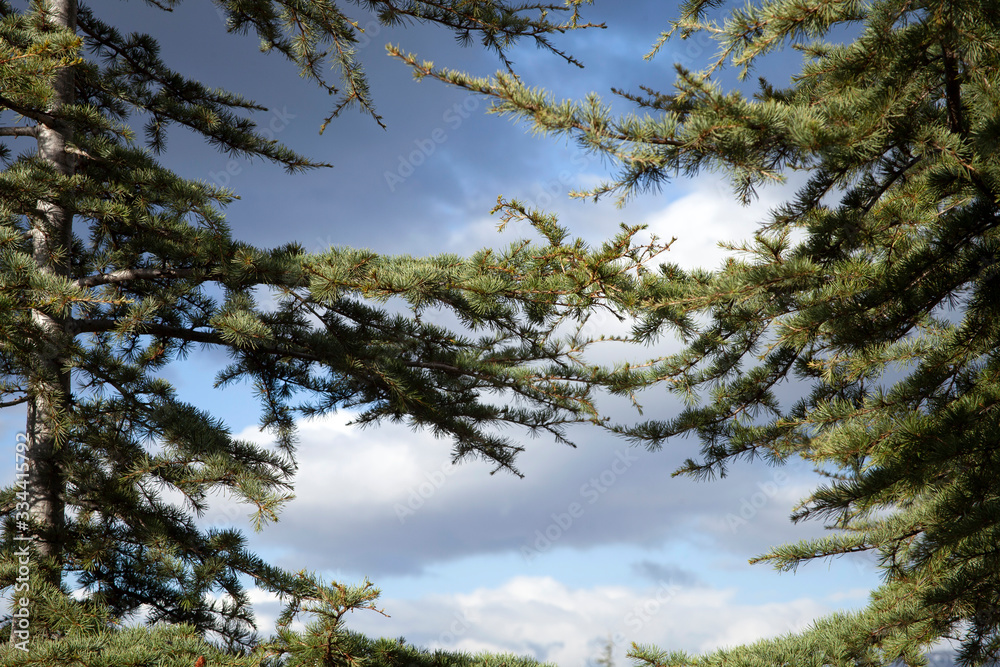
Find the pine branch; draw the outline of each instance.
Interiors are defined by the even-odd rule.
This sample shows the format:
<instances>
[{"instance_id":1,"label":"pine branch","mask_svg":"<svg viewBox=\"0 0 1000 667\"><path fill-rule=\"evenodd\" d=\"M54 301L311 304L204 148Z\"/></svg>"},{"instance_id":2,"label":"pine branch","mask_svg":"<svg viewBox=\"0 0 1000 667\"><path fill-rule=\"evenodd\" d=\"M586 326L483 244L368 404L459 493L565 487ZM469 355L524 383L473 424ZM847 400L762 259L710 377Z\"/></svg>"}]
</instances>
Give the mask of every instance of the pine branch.
<instances>
[{"instance_id":1,"label":"pine branch","mask_svg":"<svg viewBox=\"0 0 1000 667\"><path fill-rule=\"evenodd\" d=\"M117 284L137 280L144 280L160 278L188 278L198 274L201 270L191 269L150 269L137 268L133 269L125 269L105 274L97 274L76 280L74 283L77 287L86 288L109 284Z\"/></svg>"},{"instance_id":2,"label":"pine branch","mask_svg":"<svg viewBox=\"0 0 1000 667\"><path fill-rule=\"evenodd\" d=\"M32 119L41 124L47 125L51 127L58 123L59 119L54 116L38 110L27 107L12 100L0 93L0 105L12 110L24 117Z\"/></svg>"},{"instance_id":3,"label":"pine branch","mask_svg":"<svg viewBox=\"0 0 1000 667\"><path fill-rule=\"evenodd\" d=\"M29 137L33 138L37 137L37 132L36 128L32 126L30 127L16 126L18 127L0 127L0 136L23 137Z\"/></svg>"},{"instance_id":4,"label":"pine branch","mask_svg":"<svg viewBox=\"0 0 1000 667\"><path fill-rule=\"evenodd\" d=\"M553 115L551 106L533 101L531 96L522 96L511 92L526 93L527 89L517 80L501 77L491 81L475 79L462 75L454 70L434 68L430 63L418 61L414 54L405 54L396 47L389 46L389 55L402 61L412 68L417 78L427 77L468 90L510 105L531 116L540 129L556 132L576 131L581 135L591 135L606 140L662 146L683 147L687 142L663 136L652 135L639 138L636 134L613 131L609 126L600 126L580 120L577 108L571 108L568 113Z\"/></svg>"},{"instance_id":5,"label":"pine branch","mask_svg":"<svg viewBox=\"0 0 1000 667\"><path fill-rule=\"evenodd\" d=\"M4 408L11 407L19 405L26 403L31 400L29 396L26 396L12 401L0 402L0 408Z\"/></svg>"},{"instance_id":6,"label":"pine branch","mask_svg":"<svg viewBox=\"0 0 1000 667\"><path fill-rule=\"evenodd\" d=\"M219 332L211 332L153 323L139 323L132 332L139 335L152 335L192 342L234 348L233 342L227 339ZM323 358L300 349L293 349L259 341L255 341L253 345L247 348L255 352L298 359L304 361L323 363ZM72 319L67 322L67 329L74 333L102 333L117 332L121 323L115 320L79 319Z\"/></svg>"}]
</instances>

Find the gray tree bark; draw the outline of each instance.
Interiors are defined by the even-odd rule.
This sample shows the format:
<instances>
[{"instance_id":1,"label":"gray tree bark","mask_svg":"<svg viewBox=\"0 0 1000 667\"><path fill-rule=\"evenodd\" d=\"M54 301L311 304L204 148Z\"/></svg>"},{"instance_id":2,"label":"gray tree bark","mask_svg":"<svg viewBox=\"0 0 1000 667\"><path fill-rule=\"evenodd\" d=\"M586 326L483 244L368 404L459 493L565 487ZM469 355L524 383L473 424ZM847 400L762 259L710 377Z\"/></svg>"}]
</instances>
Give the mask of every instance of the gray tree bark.
<instances>
[{"instance_id":1,"label":"gray tree bark","mask_svg":"<svg viewBox=\"0 0 1000 667\"><path fill-rule=\"evenodd\" d=\"M28 471L27 475L29 514L36 535L35 553L55 566L45 572L53 584L61 581L62 546L65 528L64 476L57 427L68 403L70 392L70 374L66 366L66 352L69 338L64 317L36 308L32 310L32 320L41 334L36 341L35 363L29 383L30 396L26 428ZM69 277L73 213L71 208L55 194L50 201L38 201L38 214L30 221L34 260L39 271L54 276ZM74 71L70 68L65 68L55 75L53 84L54 94L47 113L56 118L37 124L38 155L60 175L71 176L75 168L75 158L67 149L72 139L72 127L58 118L59 109L75 101ZM76 31L77 0L47 0L43 3L48 21L53 25Z\"/></svg>"}]
</instances>

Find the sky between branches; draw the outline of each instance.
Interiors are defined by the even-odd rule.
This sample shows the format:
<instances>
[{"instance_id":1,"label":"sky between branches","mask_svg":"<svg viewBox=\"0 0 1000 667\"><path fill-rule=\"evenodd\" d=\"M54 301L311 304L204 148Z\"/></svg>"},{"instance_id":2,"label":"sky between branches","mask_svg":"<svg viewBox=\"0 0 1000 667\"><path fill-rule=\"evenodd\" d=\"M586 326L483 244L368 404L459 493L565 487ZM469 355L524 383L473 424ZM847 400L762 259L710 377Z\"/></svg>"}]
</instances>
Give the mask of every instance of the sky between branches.
<instances>
[{"instance_id":1,"label":"sky between branches","mask_svg":"<svg viewBox=\"0 0 1000 667\"><path fill-rule=\"evenodd\" d=\"M687 439L651 455L592 429L575 429L576 451L542 439L530 442L519 463L526 479L490 474L486 464L449 465L449 444L395 425L358 431L344 414L302 425L296 498L277 523L251 539L262 557L290 569L307 568L350 583L367 576L383 590L382 605L391 619L371 614L353 619L353 627L374 635L405 637L417 645L474 650L511 650L569 666L595 659L607 635L625 637L615 652L620 665L631 640L696 651L790 631L833 609L861 606L876 577L875 568L862 560L815 564L792 576L745 563L769 545L817 534L820 526L791 526L788 511L812 484L813 477L802 467L737 466L728 479L704 484L668 476L697 444ZM227 210L236 237L265 248L296 240L311 252L333 245L368 247L379 252L423 255L507 244L529 230L515 227L500 235L489 212L500 193L558 213L571 232L596 243L614 234L619 222L646 223L662 238L678 237L669 259L686 266L717 266L722 256L716 242L748 236L766 208L781 200L782 189L765 190L754 207L740 208L728 187L711 176L676 182L625 207L568 200L567 191L592 185L604 177L606 165L568 145L529 136L520 127L484 114L486 102L429 81L417 84L404 65L383 55L387 41L447 66L486 76L500 67L497 59L474 48L461 48L441 29L391 30L367 24L370 41L362 52L386 131L361 114L348 113L317 134L330 99L304 84L284 61L259 54L254 40L225 34L222 20L209 3L187 2L170 15L133 3L96 3L94 10L123 29L149 32L160 39L166 63L206 84L240 92L271 109L257 120L287 146L333 168L290 177L277 166L222 156L191 135L173 132L162 162L180 174L231 188L242 198ZM652 63L641 60L676 8L650 0L616 3L598 1L585 18L608 23L608 29L567 35L557 42L587 65L582 71L528 45L512 52L516 70L528 81L568 98L646 84L668 89L675 60L697 68L714 50L704 41L670 43ZM242 437L267 440L256 428L257 412L249 388L211 389L213 373L225 363L223 354L205 350L167 372L184 396L220 416ZM247 510L219 500L204 523L247 527ZM11 445L23 425L23 414L0 412L0 432ZM783 85L796 63L788 56L763 73ZM646 415L674 409L663 391L645 397ZM262 629L266 631L276 606L261 598ZM627 404L606 405L619 421L633 416ZM0 469L5 484L13 475L13 464Z\"/></svg>"}]
</instances>

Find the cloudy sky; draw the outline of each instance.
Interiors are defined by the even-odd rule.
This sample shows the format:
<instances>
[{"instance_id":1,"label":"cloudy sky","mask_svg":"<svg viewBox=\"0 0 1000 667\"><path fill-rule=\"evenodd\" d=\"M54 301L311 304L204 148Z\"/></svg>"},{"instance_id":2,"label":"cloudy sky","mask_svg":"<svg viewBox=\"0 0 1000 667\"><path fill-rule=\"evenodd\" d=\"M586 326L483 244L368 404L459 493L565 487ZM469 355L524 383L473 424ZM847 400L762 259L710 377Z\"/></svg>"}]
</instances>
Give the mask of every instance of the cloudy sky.
<instances>
[{"instance_id":1,"label":"cloudy sky","mask_svg":"<svg viewBox=\"0 0 1000 667\"><path fill-rule=\"evenodd\" d=\"M358 430L345 412L302 424L296 496L276 523L251 539L264 558L294 570L305 568L345 582L373 581L382 591L381 604L389 618L370 613L351 620L357 630L436 648L514 651L569 667L593 662L610 636L620 666L631 641L697 652L792 631L833 610L860 607L877 579L875 568L860 559L811 564L793 575L746 563L770 545L820 534L822 526L790 524L787 514L817 479L804 467L736 466L725 480L704 483L669 476L682 460L697 453L697 442L681 439L652 454L585 427L573 431L576 450L542 438L530 441L518 464L525 478L496 474L482 462L451 466L449 443L394 425ZM242 197L227 210L235 235L265 248L296 240L315 252L332 245L362 246L384 253L462 253L510 243L523 228L500 235L489 212L500 193L556 212L573 233L596 243L616 232L619 222L644 223L663 238L677 237L669 259L687 266L717 266L723 255L716 244L749 236L768 207L782 200L781 188L766 192L749 209L736 205L727 186L711 175L670 184L617 210L612 203L571 202L565 194L603 179L607 166L561 141L530 136L524 128L485 114L485 102L431 81L415 83L406 67L384 55L389 41L436 63L486 76L497 70L499 62L476 48L460 48L448 33L435 29L387 30L369 22L370 43L361 50L386 131L359 113L349 113L317 135L331 99L313 89L284 61L259 54L254 39L230 35L210 3L189 1L168 15L138 1L95 3L95 10L124 28L158 35L166 62L205 83L238 91L271 108L257 120L290 147L335 167L290 177L271 164L226 158L182 131L173 134L163 161L183 175L228 186ZM569 98L646 84L669 90L675 60L696 67L713 49L702 42L670 44L652 62L641 59L677 9L672 2L598 0L588 15L609 28L559 37L557 43L584 61L583 71L531 46L514 50L515 69L529 82ZM186 397L214 411L241 437L266 442L249 389L212 390L213 373L226 362L218 352L202 351L167 373ZM205 518L206 525L246 525L247 509L220 501ZM655 391L646 397L646 414L669 413L677 404ZM0 419L8 443L23 426L23 414L5 410ZM778 60L768 74L782 84L795 63ZM635 419L627 407L608 402L607 408L621 420ZM262 626L269 624L277 608L261 597Z\"/></svg>"}]
</instances>

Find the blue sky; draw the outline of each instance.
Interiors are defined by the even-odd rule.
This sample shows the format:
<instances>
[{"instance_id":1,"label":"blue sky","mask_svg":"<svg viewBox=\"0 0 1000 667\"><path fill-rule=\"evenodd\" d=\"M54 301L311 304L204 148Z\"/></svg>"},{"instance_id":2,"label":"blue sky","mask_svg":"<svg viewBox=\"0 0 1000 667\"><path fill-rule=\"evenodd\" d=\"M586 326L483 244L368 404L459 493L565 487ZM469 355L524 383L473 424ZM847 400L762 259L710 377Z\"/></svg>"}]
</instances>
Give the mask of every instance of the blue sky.
<instances>
[{"instance_id":1,"label":"blue sky","mask_svg":"<svg viewBox=\"0 0 1000 667\"><path fill-rule=\"evenodd\" d=\"M820 535L821 525L791 525L787 514L817 479L798 463L780 469L739 464L725 480L699 483L669 474L698 448L692 439L673 442L657 453L636 449L593 429L574 429L575 450L543 438L529 441L519 463L525 479L489 474L489 465L474 462L452 467L448 443L397 425L356 430L345 412L302 424L296 497L284 510L280 522L251 537L254 547L271 562L354 583L368 576L382 591L383 615L358 614L351 626L372 635L399 636L428 647L515 651L568 666L585 665L600 655L602 640L613 635L620 666L630 641L698 652L799 629L823 613L862 605L878 574L867 560L812 563L793 575L746 563L770 545ZM430 81L415 83L406 67L384 55L387 41L448 67L485 75L498 70L497 59L474 48L461 48L443 30L370 28L371 43L362 50L377 106L389 129L354 111L333 122L322 137L317 132L332 100L308 86L282 59L260 55L252 38L229 35L210 3L187 2L170 15L136 2L95 4L95 11L126 29L150 32L161 39L164 61L207 84L238 91L270 108L257 121L291 148L335 167L289 177L277 166L219 155L197 138L174 131L162 161L182 175L231 187L241 198L226 211L236 237L266 247L297 240L312 252L334 245L367 247L380 252L422 255L505 245L528 231L522 227L499 234L489 212L499 194L528 201L557 213L574 234L596 243L615 233L620 222L645 223L662 238L678 237L668 259L686 266L717 266L723 256L717 242L744 238L788 190L765 190L751 208L736 204L728 187L712 175L677 182L617 209L610 203L571 202L565 193L601 181L608 166L561 141L530 136L524 128L485 114L486 102ZM513 52L516 69L528 82L576 99L593 90L608 98L612 86L635 90L641 82L669 90L675 59L697 66L714 48L702 42L670 44L651 63L641 59L677 9L671 2L598 2L588 14L609 28L562 36L556 42L586 63L582 71L528 45ZM204 349L172 367L167 374L187 398L211 410L244 438L269 442L256 428L257 410L248 388L212 389L213 374L226 362L223 353ZM203 523L247 527L247 510L219 498ZM677 404L662 391L645 395L646 416L669 413ZM10 443L23 425L23 413L0 412L0 428ZM797 61L777 58L766 73L783 84ZM261 622L265 629L277 613L273 602L258 594ZM628 406L608 400L605 408L619 420L635 419Z\"/></svg>"}]
</instances>

